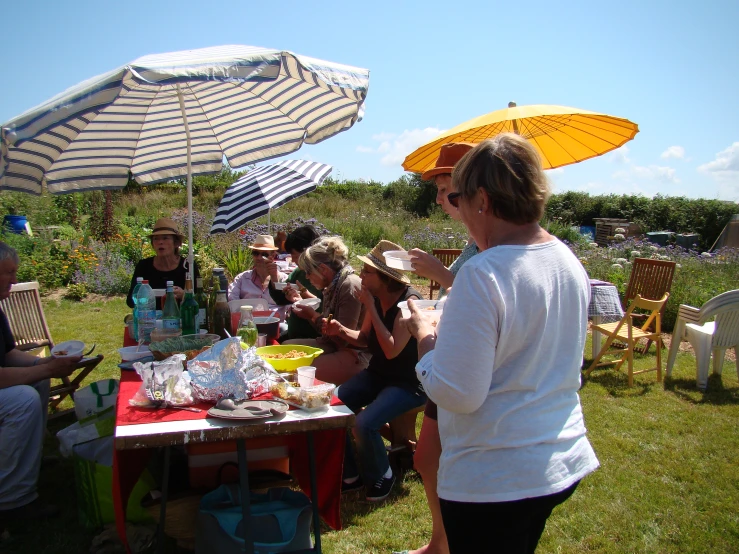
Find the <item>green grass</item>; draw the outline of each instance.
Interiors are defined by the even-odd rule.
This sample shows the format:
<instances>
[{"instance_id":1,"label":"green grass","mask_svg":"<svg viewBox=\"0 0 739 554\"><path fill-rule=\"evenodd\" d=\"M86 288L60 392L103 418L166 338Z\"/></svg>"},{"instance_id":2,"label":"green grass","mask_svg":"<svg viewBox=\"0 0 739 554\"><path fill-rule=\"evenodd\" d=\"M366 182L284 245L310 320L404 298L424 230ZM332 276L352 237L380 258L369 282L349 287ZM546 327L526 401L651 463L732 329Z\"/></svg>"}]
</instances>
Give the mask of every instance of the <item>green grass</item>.
<instances>
[{"instance_id":1,"label":"green grass","mask_svg":"<svg viewBox=\"0 0 739 554\"><path fill-rule=\"evenodd\" d=\"M626 386L626 373L605 369L594 372L582 387L581 396L590 439L601 462L601 468L583 481L573 497L553 512L537 552L543 553L572 552L633 553L736 552L739 541L739 439L739 384L734 363L726 361L721 378L711 376L706 394L695 388L695 359L690 353L679 353L672 378L665 385L657 383L654 372L636 376L633 389ZM323 534L325 553L387 553L394 549L417 548L430 537L430 521L421 480L410 471L386 502L376 505L365 503L357 493L343 497L344 530ZM64 507L61 516L42 524L16 523L8 527L10 537L0 541L0 551L60 553L88 551L96 531L83 529L77 524L72 467L67 460L42 472L39 488L43 497ZM90 380L117 375L117 352L123 333L122 321L127 309L121 297L106 302L92 303L45 301L45 311L55 340L78 338L89 344L97 343L96 351L107 356ZM653 363L654 355L637 358L637 369ZM70 419L52 421L52 430L70 423ZM54 447L55 439L48 439L48 451Z\"/></svg>"}]
</instances>

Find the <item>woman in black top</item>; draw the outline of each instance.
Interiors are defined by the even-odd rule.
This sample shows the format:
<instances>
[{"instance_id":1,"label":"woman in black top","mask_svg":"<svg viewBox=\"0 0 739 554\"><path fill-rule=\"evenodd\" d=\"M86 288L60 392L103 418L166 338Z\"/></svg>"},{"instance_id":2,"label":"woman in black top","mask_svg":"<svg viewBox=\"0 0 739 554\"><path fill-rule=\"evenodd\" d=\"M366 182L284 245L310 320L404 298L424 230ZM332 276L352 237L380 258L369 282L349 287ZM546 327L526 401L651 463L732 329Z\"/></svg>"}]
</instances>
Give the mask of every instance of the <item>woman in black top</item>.
<instances>
[{"instance_id":1,"label":"woman in black top","mask_svg":"<svg viewBox=\"0 0 739 554\"><path fill-rule=\"evenodd\" d=\"M361 347L367 347L372 357L367 368L339 387L338 396L357 415L354 430L356 449L362 471L361 479L351 452L347 452L344 475L344 491L366 485L366 499L372 501L379 501L387 497L395 481L379 430L386 423L404 413L425 403L426 396L414 372L418 361L417 344L404 325L397 324L401 314L397 304L410 298L421 299L421 294L410 286L406 276L386 265L383 252L403 249L397 245L383 240L366 256L358 256L365 263L361 273L362 287L358 297L366 309L361 330L354 331L347 329L337 322L331 321L324 325L324 334L343 337L348 343Z\"/></svg>"},{"instance_id":2,"label":"woman in black top","mask_svg":"<svg viewBox=\"0 0 739 554\"><path fill-rule=\"evenodd\" d=\"M183 298L187 269L187 259L180 256L180 249L184 236L179 230L177 224L169 218L160 218L156 222L149 238L156 256L140 260L134 271L127 299L127 305L131 308L135 307L132 295L138 277L142 277L147 280L152 289L165 289L167 281L173 281L175 296L179 302ZM199 272L195 263L193 282L198 278Z\"/></svg>"}]
</instances>

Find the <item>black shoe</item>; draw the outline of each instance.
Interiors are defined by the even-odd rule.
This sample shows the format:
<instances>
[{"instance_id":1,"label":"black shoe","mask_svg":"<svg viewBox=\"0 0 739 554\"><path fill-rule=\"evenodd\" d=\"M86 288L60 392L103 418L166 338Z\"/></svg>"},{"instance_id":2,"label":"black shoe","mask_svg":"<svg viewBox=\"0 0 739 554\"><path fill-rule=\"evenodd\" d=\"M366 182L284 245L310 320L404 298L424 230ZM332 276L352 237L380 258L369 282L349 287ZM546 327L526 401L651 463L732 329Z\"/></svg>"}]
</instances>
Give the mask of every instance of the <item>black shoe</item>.
<instances>
[{"instance_id":1,"label":"black shoe","mask_svg":"<svg viewBox=\"0 0 739 554\"><path fill-rule=\"evenodd\" d=\"M368 501L377 502L384 500L390 493L396 479L394 474L389 478L382 477L367 491L366 498Z\"/></svg>"},{"instance_id":2,"label":"black shoe","mask_svg":"<svg viewBox=\"0 0 739 554\"><path fill-rule=\"evenodd\" d=\"M361 478L357 478L356 480L350 483L342 482L341 490L342 494L358 490L364 488L363 482Z\"/></svg>"}]
</instances>

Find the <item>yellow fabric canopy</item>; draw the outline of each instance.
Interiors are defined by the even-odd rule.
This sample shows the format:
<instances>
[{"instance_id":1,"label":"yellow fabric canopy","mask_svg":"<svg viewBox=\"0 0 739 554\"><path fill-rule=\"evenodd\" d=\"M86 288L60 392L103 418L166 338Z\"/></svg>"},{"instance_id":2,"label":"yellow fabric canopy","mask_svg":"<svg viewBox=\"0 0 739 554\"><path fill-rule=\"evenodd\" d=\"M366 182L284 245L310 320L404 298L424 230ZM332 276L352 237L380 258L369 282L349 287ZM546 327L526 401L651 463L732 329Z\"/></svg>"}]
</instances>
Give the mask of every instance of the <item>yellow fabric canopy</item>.
<instances>
[{"instance_id":1,"label":"yellow fabric canopy","mask_svg":"<svg viewBox=\"0 0 739 554\"><path fill-rule=\"evenodd\" d=\"M433 168L443 144L454 142L478 143L502 133L511 132L519 134L531 142L539 151L544 169L555 168L579 162L612 151L632 139L639 132L638 125L626 119L571 107L551 105L531 105L518 107L511 102L508 108L492 112L470 120L447 131L407 156L402 165L405 170L420 173Z\"/></svg>"}]
</instances>

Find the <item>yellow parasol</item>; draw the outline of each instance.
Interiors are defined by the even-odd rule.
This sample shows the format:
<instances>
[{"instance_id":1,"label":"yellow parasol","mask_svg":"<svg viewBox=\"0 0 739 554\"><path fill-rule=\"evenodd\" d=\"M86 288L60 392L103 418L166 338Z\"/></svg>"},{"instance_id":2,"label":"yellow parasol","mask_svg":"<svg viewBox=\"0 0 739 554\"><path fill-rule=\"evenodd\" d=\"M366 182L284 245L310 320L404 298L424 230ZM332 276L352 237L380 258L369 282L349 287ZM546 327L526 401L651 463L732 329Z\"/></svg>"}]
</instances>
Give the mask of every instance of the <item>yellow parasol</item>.
<instances>
[{"instance_id":1,"label":"yellow parasol","mask_svg":"<svg viewBox=\"0 0 739 554\"><path fill-rule=\"evenodd\" d=\"M496 111L477 117L443 133L433 140L417 149L406 157L402 165L406 171L421 173L434 167L442 145L451 142L478 143L502 133L509 132L517 133L531 142L539 151L544 169L556 168L575 163L612 151L632 139L638 132L638 125L626 119L590 111L555 105L532 105L519 107L511 101L508 108Z\"/></svg>"}]
</instances>

